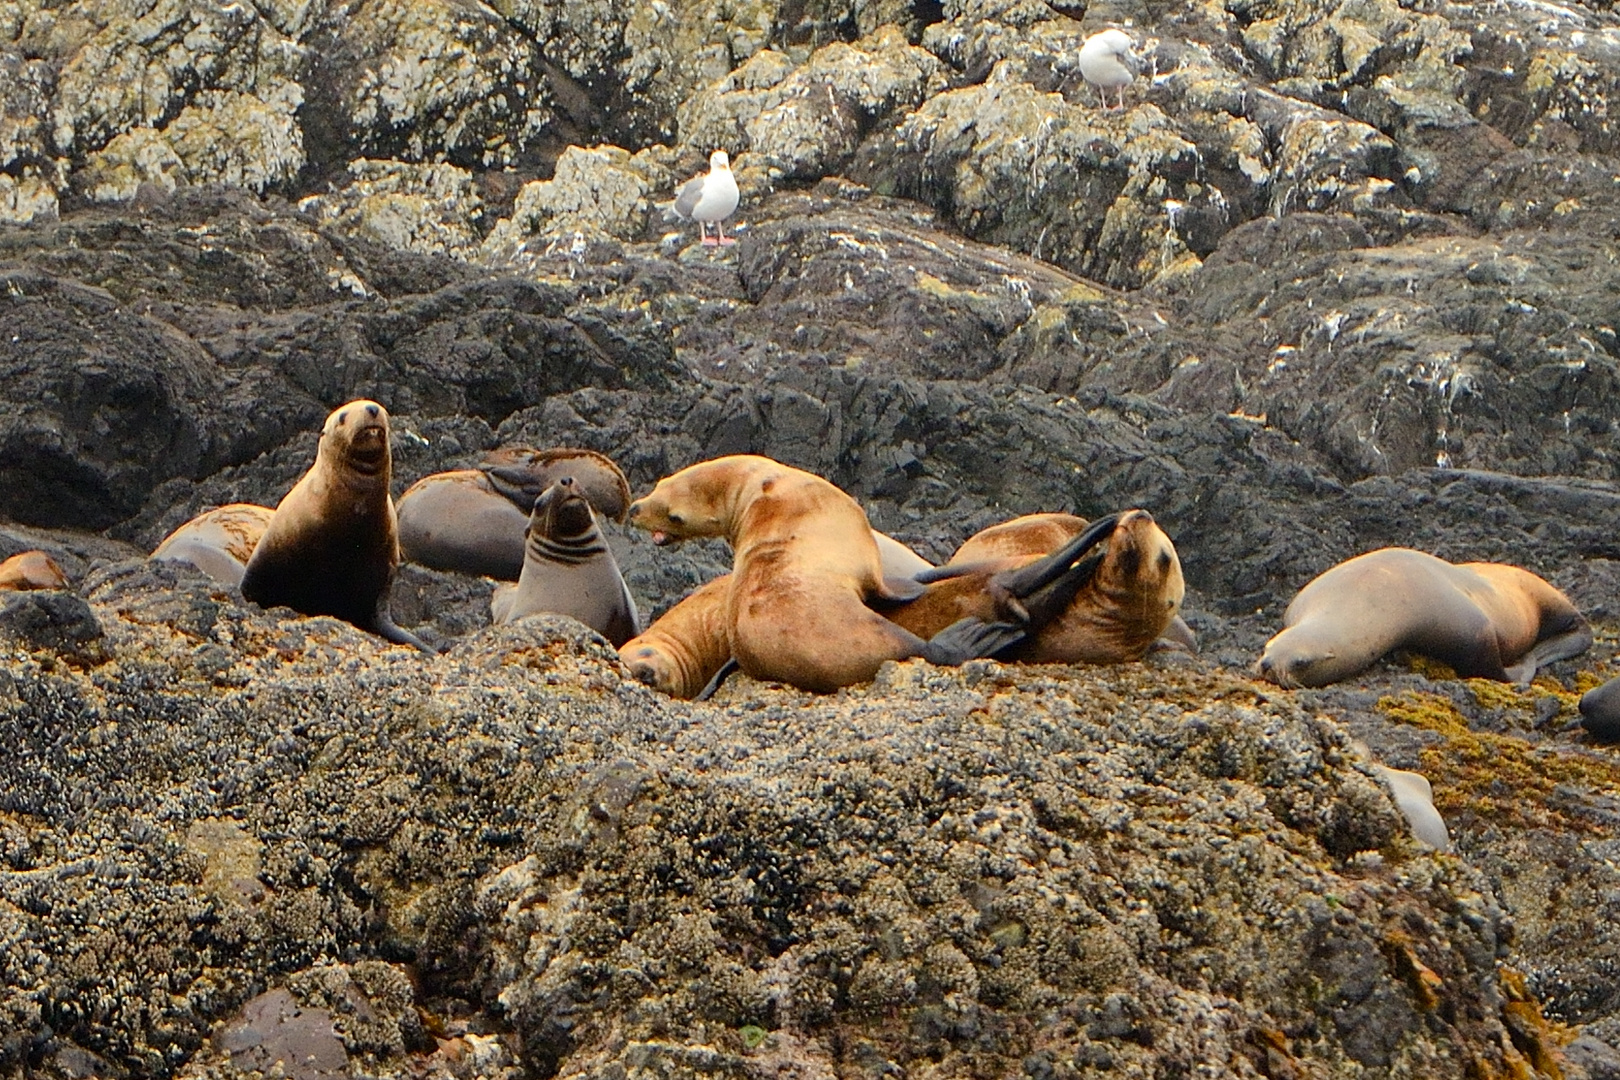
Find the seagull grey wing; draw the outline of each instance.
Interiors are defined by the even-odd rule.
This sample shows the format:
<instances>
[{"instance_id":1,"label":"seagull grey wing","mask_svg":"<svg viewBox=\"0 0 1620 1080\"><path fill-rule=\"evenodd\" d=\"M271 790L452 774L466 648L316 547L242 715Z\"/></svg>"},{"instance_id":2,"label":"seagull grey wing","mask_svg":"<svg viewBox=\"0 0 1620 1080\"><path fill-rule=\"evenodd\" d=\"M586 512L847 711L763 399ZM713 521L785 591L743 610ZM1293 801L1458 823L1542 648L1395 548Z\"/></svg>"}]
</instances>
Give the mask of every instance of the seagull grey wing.
<instances>
[{"instance_id":1,"label":"seagull grey wing","mask_svg":"<svg viewBox=\"0 0 1620 1080\"><path fill-rule=\"evenodd\" d=\"M1127 48L1123 48L1115 54L1122 64L1133 77L1141 73L1142 61Z\"/></svg>"},{"instance_id":2,"label":"seagull grey wing","mask_svg":"<svg viewBox=\"0 0 1620 1080\"><path fill-rule=\"evenodd\" d=\"M682 186L678 193L674 203L674 211L683 218L690 219L693 212L702 196L706 176L701 175L691 179Z\"/></svg>"}]
</instances>

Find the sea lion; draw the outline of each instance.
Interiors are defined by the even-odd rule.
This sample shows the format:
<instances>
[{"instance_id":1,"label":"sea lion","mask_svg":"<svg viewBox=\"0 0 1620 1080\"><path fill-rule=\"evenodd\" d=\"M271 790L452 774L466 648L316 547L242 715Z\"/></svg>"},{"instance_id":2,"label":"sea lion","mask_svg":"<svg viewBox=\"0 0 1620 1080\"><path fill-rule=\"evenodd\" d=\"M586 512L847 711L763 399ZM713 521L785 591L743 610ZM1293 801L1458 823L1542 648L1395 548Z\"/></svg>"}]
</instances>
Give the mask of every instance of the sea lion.
<instances>
[{"instance_id":1,"label":"sea lion","mask_svg":"<svg viewBox=\"0 0 1620 1080\"><path fill-rule=\"evenodd\" d=\"M923 587L908 579L884 578L877 544L863 509L854 499L824 479L761 456L733 455L695 464L659 481L651 493L630 506L631 523L650 531L655 545L693 537L724 536L734 549L734 567L727 596L727 629L735 661L746 674L822 693L871 679L883 662L921 655L935 662L956 663L976 653L970 634L935 643L927 642L881 616L868 604L896 604L923 594Z\"/></svg>"},{"instance_id":2,"label":"sea lion","mask_svg":"<svg viewBox=\"0 0 1620 1080\"><path fill-rule=\"evenodd\" d=\"M29 550L10 556L0 563L0 591L21 591L62 589L68 586L67 576L58 563L46 552L38 550Z\"/></svg>"},{"instance_id":3,"label":"sea lion","mask_svg":"<svg viewBox=\"0 0 1620 1080\"><path fill-rule=\"evenodd\" d=\"M395 625L387 609L389 590L399 558L394 507L389 492L391 469L388 414L380 404L361 398L332 411L323 427L315 462L278 505L246 566L241 583L243 597L265 607L283 605L307 615L331 615L380 635L390 641L433 651L413 634Z\"/></svg>"},{"instance_id":4,"label":"sea lion","mask_svg":"<svg viewBox=\"0 0 1620 1080\"><path fill-rule=\"evenodd\" d=\"M628 483L619 467L606 456L581 448L536 449L524 446L502 447L486 455L477 468L432 474L417 481L401 496L397 508L400 547L403 559L433 568L515 581L522 572L526 546L525 536L534 502L558 477L568 474L599 514L622 522L631 498Z\"/></svg>"},{"instance_id":5,"label":"sea lion","mask_svg":"<svg viewBox=\"0 0 1620 1080\"><path fill-rule=\"evenodd\" d=\"M1580 698L1578 706L1584 728L1595 738L1605 741L1614 741L1620 738L1620 677L1616 677L1588 691Z\"/></svg>"},{"instance_id":6,"label":"sea lion","mask_svg":"<svg viewBox=\"0 0 1620 1080\"><path fill-rule=\"evenodd\" d=\"M1057 550L1081 534L1089 525L1085 518L1066 513L1045 512L1020 516L985 528L964 542L945 565L955 566L1045 555ZM1198 652L1197 636L1177 612L1151 647L1158 649L1178 649L1194 654ZM1144 580L1138 583L1142 595L1147 595L1155 586ZM1177 579L1181 575L1177 556Z\"/></svg>"},{"instance_id":7,"label":"sea lion","mask_svg":"<svg viewBox=\"0 0 1620 1080\"><path fill-rule=\"evenodd\" d=\"M1373 769L1389 785L1395 804L1407 820L1412 836L1428 846L1442 852L1450 850L1449 834L1443 818L1434 805L1431 785L1428 779L1420 773L1396 769L1374 761Z\"/></svg>"},{"instance_id":8,"label":"sea lion","mask_svg":"<svg viewBox=\"0 0 1620 1080\"><path fill-rule=\"evenodd\" d=\"M882 570L885 577L908 578L920 572L931 569L934 565L901 542L873 528L872 533L878 548Z\"/></svg>"},{"instance_id":9,"label":"sea lion","mask_svg":"<svg viewBox=\"0 0 1620 1080\"><path fill-rule=\"evenodd\" d=\"M235 586L240 584L248 561L265 531L274 512L272 508L243 503L232 503L212 509L189 520L170 533L151 554L150 559L188 562L223 584Z\"/></svg>"},{"instance_id":10,"label":"sea lion","mask_svg":"<svg viewBox=\"0 0 1620 1080\"><path fill-rule=\"evenodd\" d=\"M960 618L1007 622L1007 611L1018 612L1013 638L993 654L999 659L1036 663L1120 663L1142 659L1176 619L1185 588L1178 556L1172 543L1147 510L1131 509L1091 523L1051 554L1039 557L1016 553L1008 538L1019 530L996 526L1000 533L969 549L969 553L1002 550L1008 554L964 563L952 562L917 577L929 587L923 597L887 612L889 617L919 636L931 638ZM1064 590L1041 600L1047 610L1036 612L1031 600L1056 584ZM1033 521L1026 535L1038 536L1054 522ZM1043 519L1070 515L1039 515ZM1057 523L1065 531L1071 522Z\"/></svg>"},{"instance_id":11,"label":"sea lion","mask_svg":"<svg viewBox=\"0 0 1620 1080\"><path fill-rule=\"evenodd\" d=\"M731 575L727 574L712 579L669 609L644 632L619 648L619 655L636 679L674 698L694 699L708 686L731 658L726 622Z\"/></svg>"},{"instance_id":12,"label":"sea lion","mask_svg":"<svg viewBox=\"0 0 1620 1080\"><path fill-rule=\"evenodd\" d=\"M502 625L530 615L546 612L572 616L605 636L617 648L639 633L639 618L633 600L597 523L595 512L571 476L557 479L535 500L527 528L525 561L517 585L498 588L490 603L494 622Z\"/></svg>"},{"instance_id":13,"label":"sea lion","mask_svg":"<svg viewBox=\"0 0 1620 1080\"><path fill-rule=\"evenodd\" d=\"M1327 570L1302 588L1284 614L1285 629L1269 640L1255 668L1260 676L1286 688L1323 686L1357 674L1394 649L1404 648L1447 663L1461 675L1528 684L1540 666L1584 653L1593 640L1587 621L1561 592L1536 575L1516 567L1489 563L1454 564L1422 552L1401 548L1384 548L1360 555Z\"/></svg>"}]
</instances>

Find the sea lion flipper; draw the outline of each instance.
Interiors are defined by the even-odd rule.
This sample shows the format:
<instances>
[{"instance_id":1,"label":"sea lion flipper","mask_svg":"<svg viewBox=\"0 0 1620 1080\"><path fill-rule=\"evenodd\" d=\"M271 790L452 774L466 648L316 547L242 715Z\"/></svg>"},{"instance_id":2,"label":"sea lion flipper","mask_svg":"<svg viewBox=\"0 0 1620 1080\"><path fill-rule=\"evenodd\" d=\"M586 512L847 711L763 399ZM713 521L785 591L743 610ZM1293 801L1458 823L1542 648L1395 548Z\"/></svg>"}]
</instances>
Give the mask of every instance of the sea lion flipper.
<instances>
[{"instance_id":1,"label":"sea lion flipper","mask_svg":"<svg viewBox=\"0 0 1620 1080\"><path fill-rule=\"evenodd\" d=\"M927 585L909 578L888 576L882 579L880 589L872 594L868 601L868 606L880 611L887 607L896 607L915 600L927 593Z\"/></svg>"},{"instance_id":2,"label":"sea lion flipper","mask_svg":"<svg viewBox=\"0 0 1620 1080\"><path fill-rule=\"evenodd\" d=\"M390 642L414 647L430 655L437 655L437 651L428 645L413 633L395 624L383 604L379 604L374 624L374 631Z\"/></svg>"},{"instance_id":3,"label":"sea lion flipper","mask_svg":"<svg viewBox=\"0 0 1620 1080\"><path fill-rule=\"evenodd\" d=\"M1093 522L1075 538L1051 554L1017 569L998 574L995 580L1009 595L1026 598L1067 574L1078 560L1093 548L1107 540L1118 524L1119 514L1112 514Z\"/></svg>"},{"instance_id":4,"label":"sea lion flipper","mask_svg":"<svg viewBox=\"0 0 1620 1080\"><path fill-rule=\"evenodd\" d=\"M1199 651L1197 635L1179 615L1176 615L1152 646L1154 650L1180 650L1196 656Z\"/></svg>"},{"instance_id":5,"label":"sea lion flipper","mask_svg":"<svg viewBox=\"0 0 1620 1080\"><path fill-rule=\"evenodd\" d=\"M521 465L482 465L481 469L494 491L506 498L526 514L530 512L535 501L544 490L544 485L530 467Z\"/></svg>"},{"instance_id":6,"label":"sea lion flipper","mask_svg":"<svg viewBox=\"0 0 1620 1080\"><path fill-rule=\"evenodd\" d=\"M963 563L949 563L919 571L910 579L923 584L929 584L969 575L996 564L996 560L983 560Z\"/></svg>"},{"instance_id":7,"label":"sea lion flipper","mask_svg":"<svg viewBox=\"0 0 1620 1080\"><path fill-rule=\"evenodd\" d=\"M709 681L691 700L698 701L705 701L710 699L718 690L724 682L739 666L734 657L727 660Z\"/></svg>"},{"instance_id":8,"label":"sea lion flipper","mask_svg":"<svg viewBox=\"0 0 1620 1080\"><path fill-rule=\"evenodd\" d=\"M972 659L989 657L1020 643L1027 637L1027 628L1008 622L987 622L975 617L966 617L953 623L927 641L921 655L931 663L943 666L955 666Z\"/></svg>"},{"instance_id":9,"label":"sea lion flipper","mask_svg":"<svg viewBox=\"0 0 1620 1080\"><path fill-rule=\"evenodd\" d=\"M1514 665L1505 667L1506 674L1512 682L1522 685L1530 683L1539 669L1559 660L1568 659L1581 655L1591 646L1593 639L1590 627L1583 622L1571 630L1540 640Z\"/></svg>"}]
</instances>

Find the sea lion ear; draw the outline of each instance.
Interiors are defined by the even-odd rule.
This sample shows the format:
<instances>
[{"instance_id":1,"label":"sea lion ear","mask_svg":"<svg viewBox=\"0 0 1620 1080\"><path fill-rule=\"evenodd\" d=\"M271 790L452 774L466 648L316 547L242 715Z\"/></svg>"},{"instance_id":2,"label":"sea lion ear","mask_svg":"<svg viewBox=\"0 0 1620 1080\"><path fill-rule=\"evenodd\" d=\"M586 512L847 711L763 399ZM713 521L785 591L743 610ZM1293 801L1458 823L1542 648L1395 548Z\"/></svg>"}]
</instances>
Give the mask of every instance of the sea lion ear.
<instances>
[{"instance_id":1,"label":"sea lion ear","mask_svg":"<svg viewBox=\"0 0 1620 1080\"><path fill-rule=\"evenodd\" d=\"M775 478L768 478L761 482L761 489L762 493L769 493L775 485Z\"/></svg>"}]
</instances>

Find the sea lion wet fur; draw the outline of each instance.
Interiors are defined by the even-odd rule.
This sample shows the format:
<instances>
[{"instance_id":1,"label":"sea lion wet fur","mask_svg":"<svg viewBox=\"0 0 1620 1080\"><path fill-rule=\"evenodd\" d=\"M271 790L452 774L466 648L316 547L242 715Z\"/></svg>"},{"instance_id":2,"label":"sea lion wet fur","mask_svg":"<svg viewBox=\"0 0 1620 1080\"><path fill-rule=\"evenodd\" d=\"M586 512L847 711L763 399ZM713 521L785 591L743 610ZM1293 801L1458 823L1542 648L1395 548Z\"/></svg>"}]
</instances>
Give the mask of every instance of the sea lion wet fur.
<instances>
[{"instance_id":1,"label":"sea lion wet fur","mask_svg":"<svg viewBox=\"0 0 1620 1080\"><path fill-rule=\"evenodd\" d=\"M1327 570L1302 588L1284 614L1284 629L1268 641L1256 666L1258 675L1286 688L1323 686L1353 676L1396 649L1406 649L1447 663L1460 675L1527 684L1540 666L1584 653L1593 640L1587 621L1560 591L1536 575L1514 566L1488 563L1453 564L1429 554L1405 548L1384 548L1360 555Z\"/></svg>"},{"instance_id":2,"label":"sea lion wet fur","mask_svg":"<svg viewBox=\"0 0 1620 1080\"><path fill-rule=\"evenodd\" d=\"M242 596L265 607L286 606L305 615L332 615L392 641L432 652L419 638L394 624L385 606L399 556L395 512L389 490L392 469L388 413L379 403L363 399L350 402L331 412L323 427L315 463L279 503L243 574Z\"/></svg>"}]
</instances>

